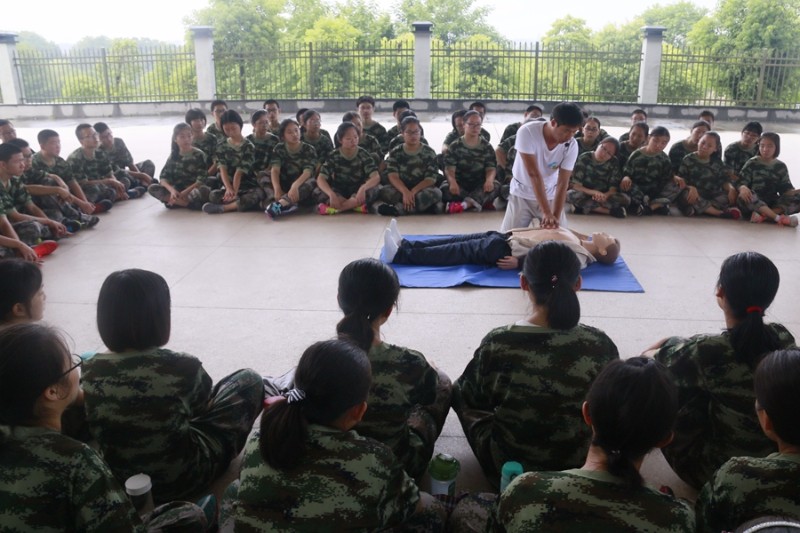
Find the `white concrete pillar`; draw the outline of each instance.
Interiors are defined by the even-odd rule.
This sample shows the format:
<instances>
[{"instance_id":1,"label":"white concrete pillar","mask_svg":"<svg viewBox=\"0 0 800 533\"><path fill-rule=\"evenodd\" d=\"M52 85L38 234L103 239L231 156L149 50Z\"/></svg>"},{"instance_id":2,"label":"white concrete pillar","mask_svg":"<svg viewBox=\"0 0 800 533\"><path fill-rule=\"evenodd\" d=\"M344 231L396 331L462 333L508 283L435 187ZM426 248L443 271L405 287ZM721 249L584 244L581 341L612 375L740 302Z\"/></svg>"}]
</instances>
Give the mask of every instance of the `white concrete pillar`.
<instances>
[{"instance_id":1,"label":"white concrete pillar","mask_svg":"<svg viewBox=\"0 0 800 533\"><path fill-rule=\"evenodd\" d=\"M662 51L663 34L666 28L658 26L647 26L642 28L644 35L642 46L642 58L640 66L640 71L638 97L638 103L643 104L658 104L658 99Z\"/></svg>"},{"instance_id":2,"label":"white concrete pillar","mask_svg":"<svg viewBox=\"0 0 800 533\"><path fill-rule=\"evenodd\" d=\"M414 50L414 99L429 99L431 96L431 45L432 29L433 23L425 21L412 22L414 30L415 43Z\"/></svg>"},{"instance_id":3,"label":"white concrete pillar","mask_svg":"<svg viewBox=\"0 0 800 533\"><path fill-rule=\"evenodd\" d=\"M18 38L18 34L4 32L0 34L0 92L2 92L2 103L12 105L22 104L22 86L16 69L14 63L14 59Z\"/></svg>"},{"instance_id":4,"label":"white concrete pillar","mask_svg":"<svg viewBox=\"0 0 800 533\"><path fill-rule=\"evenodd\" d=\"M197 80L198 99L201 101L210 101L216 99L216 87L215 68L213 52L214 47L213 32L213 28L208 26L194 26L190 28L193 35Z\"/></svg>"}]
</instances>

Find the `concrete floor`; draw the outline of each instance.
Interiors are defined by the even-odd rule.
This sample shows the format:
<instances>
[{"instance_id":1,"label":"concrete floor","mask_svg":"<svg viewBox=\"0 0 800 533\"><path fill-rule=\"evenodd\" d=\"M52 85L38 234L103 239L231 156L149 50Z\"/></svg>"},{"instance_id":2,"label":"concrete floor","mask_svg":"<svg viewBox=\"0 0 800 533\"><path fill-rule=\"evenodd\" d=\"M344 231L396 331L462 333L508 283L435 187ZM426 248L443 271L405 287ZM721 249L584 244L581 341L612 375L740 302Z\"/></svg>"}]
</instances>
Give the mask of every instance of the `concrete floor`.
<instances>
[{"instance_id":1,"label":"concrete floor","mask_svg":"<svg viewBox=\"0 0 800 533\"><path fill-rule=\"evenodd\" d=\"M103 348L95 326L95 303L102 280L114 270L137 267L162 273L171 287L173 306L172 337L168 347L197 355L215 380L241 367L251 367L266 375L280 374L294 365L305 347L333 335L340 315L336 302L336 283L341 268L355 258L379 255L388 218L353 213L329 218L305 213L272 222L260 213L237 213L215 216L181 210L168 210L149 197L119 204L95 228L66 239L43 266L47 297L46 320L70 334L76 352ZM800 237L795 229L720 220L653 217L621 220L597 216L570 216L570 227L583 232L606 231L620 237L624 258L646 291L642 294L581 292L582 322L603 329L616 342L623 357L635 355L662 337L720 331L724 324L713 294L719 267L725 257L741 250L756 250L772 258L782 274L781 290L767 313L768 320L784 323L796 336L800 336L800 315L796 303L800 294ZM402 290L398 308L383 331L388 341L418 349L454 379L458 377L483 336L493 327L517 321L530 309L527 297L521 290L470 288ZM136 158L151 157L159 169L168 154L171 128L180 118L107 120L118 137L124 138ZM491 213L401 218L400 229L406 233L457 233L497 229L503 214ZM463 464L458 490L475 490L488 488L452 411L436 449L455 455ZM76 121L16 123L19 136L33 142L37 131L48 126L61 132L64 157L78 145L73 133ZM645 460L644 475L654 485L668 484L680 495L693 496L656 453ZM436 150L450 127L445 116L423 117L426 135ZM782 158L792 171L800 166L800 155L793 150L799 135L785 133ZM506 124L518 117L493 115L486 125L496 143ZM738 138L740 125L720 125L724 145ZM672 125L674 140L684 137L689 125ZM324 115L323 126L333 132L337 117ZM620 121L606 128L613 136L625 131ZM389 124L389 116L376 118Z\"/></svg>"}]
</instances>

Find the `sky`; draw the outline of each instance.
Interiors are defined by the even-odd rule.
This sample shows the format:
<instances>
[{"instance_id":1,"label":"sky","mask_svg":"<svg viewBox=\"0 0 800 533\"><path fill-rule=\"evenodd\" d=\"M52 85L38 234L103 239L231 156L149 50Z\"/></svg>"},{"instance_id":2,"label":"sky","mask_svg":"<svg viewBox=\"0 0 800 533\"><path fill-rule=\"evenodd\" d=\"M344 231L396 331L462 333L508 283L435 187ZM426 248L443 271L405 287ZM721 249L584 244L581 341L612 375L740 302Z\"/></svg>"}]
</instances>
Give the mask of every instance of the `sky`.
<instances>
[{"instance_id":1,"label":"sky","mask_svg":"<svg viewBox=\"0 0 800 533\"><path fill-rule=\"evenodd\" d=\"M0 30L12 32L31 31L61 45L70 45L83 37L105 35L112 38L129 37L151 38L178 43L183 42L185 30L182 18L208 5L208 0L124 0L113 3L113 7L92 8L88 3L71 0L37 0L35 12L29 9L6 9L0 21ZM610 23L620 24L628 21L649 7L657 4L670 5L678 0L616 0L612 3L593 0L574 0L566 2L527 0L477 0L477 4L488 6L492 9L489 20L499 33L510 40L530 42L540 40L554 21L569 14L585 19L590 28L597 30ZM695 5L712 10L718 0L692 0ZM389 9L398 0L375 0L383 9ZM86 10L83 20L76 17L76 9Z\"/></svg>"}]
</instances>

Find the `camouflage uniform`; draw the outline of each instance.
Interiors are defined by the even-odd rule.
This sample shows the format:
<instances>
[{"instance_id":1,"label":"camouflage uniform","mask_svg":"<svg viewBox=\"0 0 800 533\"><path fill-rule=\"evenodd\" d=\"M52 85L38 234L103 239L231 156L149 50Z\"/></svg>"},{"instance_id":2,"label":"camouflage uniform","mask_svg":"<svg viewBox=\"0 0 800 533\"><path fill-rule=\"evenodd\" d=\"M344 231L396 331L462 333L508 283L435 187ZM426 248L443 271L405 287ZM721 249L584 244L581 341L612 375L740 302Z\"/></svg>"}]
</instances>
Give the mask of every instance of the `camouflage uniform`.
<instances>
[{"instance_id":1,"label":"camouflage uniform","mask_svg":"<svg viewBox=\"0 0 800 533\"><path fill-rule=\"evenodd\" d=\"M193 139L192 143L193 147L200 149L205 155L205 159L206 169L210 169L215 160L216 151L216 147L219 141L217 137L207 132L201 140Z\"/></svg>"},{"instance_id":2,"label":"camouflage uniform","mask_svg":"<svg viewBox=\"0 0 800 533\"><path fill-rule=\"evenodd\" d=\"M310 204L316 183L313 178L317 162L317 154L313 147L306 143L301 143L301 149L297 152L290 152L284 143L279 143L275 148L270 159L270 168L276 167L280 169L280 183L284 193L283 199L291 203L287 194L292 185L307 169L312 176L299 186L299 204ZM270 179L269 183L263 182L262 186L266 192L266 201L270 201L270 198L274 199L274 191Z\"/></svg>"},{"instance_id":3,"label":"camouflage uniform","mask_svg":"<svg viewBox=\"0 0 800 533\"><path fill-rule=\"evenodd\" d=\"M593 152L599 145L602 139L599 134L594 143L590 145L586 143L582 136L576 138L579 152L579 156L587 152Z\"/></svg>"},{"instance_id":4,"label":"camouflage uniform","mask_svg":"<svg viewBox=\"0 0 800 533\"><path fill-rule=\"evenodd\" d=\"M298 466L290 470L277 470L264 461L259 450L259 431L250 437L245 449L237 498L234 507L237 532L261 531L286 532L372 531L420 520L424 517L414 513L420 495L414 482L405 472L388 447L371 439L359 436L355 431L342 431L311 423L305 455ZM428 523L429 531L438 531L443 524Z\"/></svg>"},{"instance_id":5,"label":"camouflage uniform","mask_svg":"<svg viewBox=\"0 0 800 533\"><path fill-rule=\"evenodd\" d=\"M104 152L96 150L93 159L87 158L82 149L78 148L68 156L67 161L70 166L70 173L83 190L88 201L96 203L105 198L116 202L117 196L115 189L105 184L94 183L98 180L105 179L112 175L112 167ZM127 190L130 186L130 182L123 179L119 179Z\"/></svg>"},{"instance_id":6,"label":"camouflage uniform","mask_svg":"<svg viewBox=\"0 0 800 533\"><path fill-rule=\"evenodd\" d=\"M6 216L15 210L19 213L24 213L28 205L32 203L31 197L24 187L20 178L12 177L7 187L0 182L0 209ZM20 240L27 245L32 246L40 243L42 240L54 238L48 227L35 220L24 220L19 222L12 222L12 225Z\"/></svg>"},{"instance_id":7,"label":"camouflage uniform","mask_svg":"<svg viewBox=\"0 0 800 533\"><path fill-rule=\"evenodd\" d=\"M607 201L602 203L593 199L591 195L571 188L567 194L567 202L578 208L583 208L587 213L599 207L610 209L620 207L627 207L630 203L630 198L627 194L620 192L620 182L622 178L617 161L613 158L603 163L599 163L595 160L593 152L587 152L578 156L571 178L571 183L581 185L586 188L596 190L604 193L613 190L614 194L610 195Z\"/></svg>"},{"instance_id":8,"label":"camouflage uniform","mask_svg":"<svg viewBox=\"0 0 800 533\"><path fill-rule=\"evenodd\" d=\"M199 184L188 195L188 209L200 210L203 204L208 201L211 189L205 184L208 179L205 154L200 150L193 147L191 152L187 154L179 154L177 162L170 155L160 173L160 183L167 183L180 192L194 184ZM148 187L148 192L159 201L166 203L170 199L171 193L162 184L153 184Z\"/></svg>"},{"instance_id":9,"label":"camouflage uniform","mask_svg":"<svg viewBox=\"0 0 800 533\"><path fill-rule=\"evenodd\" d=\"M525 470L554 470L583 464L591 432L581 419L581 407L590 384L607 362L618 358L618 350L612 341L601 330L580 324L567 331L518 324L494 328L483 340L461 376L454 385L452 402L471 447L489 480L498 487L500 467L508 460L520 461Z\"/></svg>"},{"instance_id":10,"label":"camouflage uniform","mask_svg":"<svg viewBox=\"0 0 800 533\"><path fill-rule=\"evenodd\" d=\"M506 159L507 163L505 167L497 166L497 179L501 184L500 197L504 200L508 200L510 192L510 184L513 177L513 167L517 152L515 147L516 139L516 133L499 142L498 149L502 150L506 155Z\"/></svg>"},{"instance_id":11,"label":"camouflage uniform","mask_svg":"<svg viewBox=\"0 0 800 533\"><path fill-rule=\"evenodd\" d=\"M455 129L453 129L447 134L443 142L443 144L449 147L452 143L459 139L462 135Z\"/></svg>"},{"instance_id":12,"label":"camouflage uniform","mask_svg":"<svg viewBox=\"0 0 800 533\"><path fill-rule=\"evenodd\" d=\"M757 156L750 159L741 170L738 186L745 185L754 193L751 202L746 202L740 197L738 201L739 208L748 213L757 210L766 205L772 209L779 209L788 214L800 212L800 194L788 196L784 193L793 190L786 165L781 161L776 159L767 164Z\"/></svg>"},{"instance_id":13,"label":"camouflage uniform","mask_svg":"<svg viewBox=\"0 0 800 533\"><path fill-rule=\"evenodd\" d=\"M189 355L158 348L151 351L98 354L84 363L82 380L87 418L91 432L110 467L120 481L142 471L152 477L154 500L163 502L196 495L227 469L229 463L242 449L255 418L260 412L264 394L261 376L251 370L241 370L221 380L212 389L212 382L199 360Z\"/></svg>"},{"instance_id":14,"label":"camouflage uniform","mask_svg":"<svg viewBox=\"0 0 800 533\"><path fill-rule=\"evenodd\" d=\"M255 134L251 134L246 137L254 146L254 150L252 171L258 176L264 174L269 175L269 162L273 151L275 147L280 142L279 138L271 133L267 133L267 137L261 139L256 137Z\"/></svg>"},{"instance_id":15,"label":"camouflage uniform","mask_svg":"<svg viewBox=\"0 0 800 533\"><path fill-rule=\"evenodd\" d=\"M708 532L731 531L747 521L765 516L776 516L792 518L800 520L800 492L797 487L800 482L800 455L775 453L764 458L742 457L732 458L721 467L704 487L700 494L696 505L697 513L697 531Z\"/></svg>"},{"instance_id":16,"label":"camouflage uniform","mask_svg":"<svg viewBox=\"0 0 800 533\"><path fill-rule=\"evenodd\" d=\"M31 198L34 204L38 206L45 214L50 219L60 222L66 219L81 221L87 221L90 217L82 214L77 207L64 201L57 194L39 195L35 195L31 194ZM27 186L34 185L57 187L59 186L55 180L46 176L45 171L29 169L21 177L22 182L26 186L26 190L29 190Z\"/></svg>"},{"instance_id":17,"label":"camouflage uniform","mask_svg":"<svg viewBox=\"0 0 800 533\"><path fill-rule=\"evenodd\" d=\"M335 148L331 138L321 134L317 140L313 141L309 139L304 135L302 139L302 142L311 146L317 155L317 164L320 165L325 162L328 156ZM312 178L315 177L316 169L312 169Z\"/></svg>"},{"instance_id":18,"label":"camouflage uniform","mask_svg":"<svg viewBox=\"0 0 800 533\"><path fill-rule=\"evenodd\" d=\"M362 134L362 135L359 141L359 147L367 151L372 157L375 163L376 167L380 165L384 158L386 153L382 148L379 141L374 137L368 134Z\"/></svg>"},{"instance_id":19,"label":"camouflage uniform","mask_svg":"<svg viewBox=\"0 0 800 533\"><path fill-rule=\"evenodd\" d=\"M443 373L441 383L438 372L430 365L422 354L414 350L385 343L370 348L369 357L372 368L372 385L367 403L369 407L363 419L355 428L360 435L373 438L390 447L399 461L411 477L419 479L424 473L432 456L435 441L440 433L450 407L451 382Z\"/></svg>"},{"instance_id":20,"label":"camouflage uniform","mask_svg":"<svg viewBox=\"0 0 800 533\"><path fill-rule=\"evenodd\" d=\"M628 160L632 154L636 150L631 147L628 143L623 143L620 137L620 148L616 158L618 162L620 167L620 171L623 172Z\"/></svg>"},{"instance_id":21,"label":"camouflage uniform","mask_svg":"<svg viewBox=\"0 0 800 533\"><path fill-rule=\"evenodd\" d=\"M674 172L683 178L679 171L684 158L696 150L690 150L686 145L686 140L673 144L670 149L668 155Z\"/></svg>"},{"instance_id":22,"label":"camouflage uniform","mask_svg":"<svg viewBox=\"0 0 800 533\"><path fill-rule=\"evenodd\" d=\"M681 190L677 200L679 206L687 213L689 209L698 214L703 213L711 206L721 211L731 207L727 193L724 188L725 183L730 183L727 168L721 160L713 157L708 161L701 161L696 152L688 155L684 158L678 170L678 175L686 181L686 185L696 187L699 194L697 201L693 204L687 203L688 188Z\"/></svg>"},{"instance_id":23,"label":"camouflage uniform","mask_svg":"<svg viewBox=\"0 0 800 533\"><path fill-rule=\"evenodd\" d=\"M373 121L372 124L368 125L362 121L363 125L363 132L370 135L376 139L381 145L382 150L386 151L386 142L389 142L386 138L387 131L385 127L377 121Z\"/></svg>"},{"instance_id":24,"label":"camouflage uniform","mask_svg":"<svg viewBox=\"0 0 800 533\"><path fill-rule=\"evenodd\" d=\"M403 137L402 133L398 133L395 137L390 140L388 147L388 152L390 152L398 146L402 145L405 141L404 137ZM429 142L425 139L423 130L423 135L420 139L421 143L427 146L429 145Z\"/></svg>"},{"instance_id":25,"label":"camouflage uniform","mask_svg":"<svg viewBox=\"0 0 800 533\"><path fill-rule=\"evenodd\" d=\"M10 426L0 425L0 526L3 531L20 531L53 532L76 531L105 533L111 531L144 531L144 526L125 492L98 454L88 446L50 429L39 427Z\"/></svg>"},{"instance_id":26,"label":"camouflage uniform","mask_svg":"<svg viewBox=\"0 0 800 533\"><path fill-rule=\"evenodd\" d=\"M235 172L242 172L236 203L238 212L260 209L266 196L265 191L259 186L254 172L255 156L255 146L245 138L240 146L235 146L226 140L217 145L216 157L219 168L227 171L231 185L233 185ZM219 189L210 192L209 201L216 204L221 204L225 193L225 189Z\"/></svg>"},{"instance_id":27,"label":"camouflage uniform","mask_svg":"<svg viewBox=\"0 0 800 533\"><path fill-rule=\"evenodd\" d=\"M497 168L496 156L491 146L484 138L477 147L468 147L464 142L464 137L460 137L454 142L450 144L445 159L445 168L453 168L456 180L460 188L460 194L457 198L450 194L449 181L445 180L441 187L444 201L449 201L471 197L479 204L483 205L494 200L500 193L500 183L495 179L492 192L485 192L483 188L486 181L486 170Z\"/></svg>"},{"instance_id":28,"label":"camouflage uniform","mask_svg":"<svg viewBox=\"0 0 800 533\"><path fill-rule=\"evenodd\" d=\"M334 150L320 169L319 175L326 176L329 184L333 191L346 199L355 195L360 187L367 181L372 173L377 171L377 167L372 156L365 150L359 147L355 156L348 158L343 155L340 150ZM316 188L314 193L315 202L329 204L329 198L321 189ZM374 200L378 191L378 186L367 191L367 204L371 204Z\"/></svg>"},{"instance_id":29,"label":"camouflage uniform","mask_svg":"<svg viewBox=\"0 0 800 533\"><path fill-rule=\"evenodd\" d=\"M396 124L386 132L382 146L383 149L387 152L391 151L390 144L397 136L401 134L399 126Z\"/></svg>"},{"instance_id":30,"label":"camouflage uniform","mask_svg":"<svg viewBox=\"0 0 800 533\"><path fill-rule=\"evenodd\" d=\"M387 174L397 174L406 187L411 190L423 181L427 181L430 185L415 194L415 213L424 213L437 206L442 200L441 190L436 186L439 176L436 160L436 153L432 148L423 145L416 153L412 154L406 151L403 144L391 151L387 159ZM383 185L378 192L378 200L393 205L400 215L408 214L404 208L402 193L392 185Z\"/></svg>"},{"instance_id":31,"label":"camouflage uniform","mask_svg":"<svg viewBox=\"0 0 800 533\"><path fill-rule=\"evenodd\" d=\"M607 531L612 532L633 531L643 533L693 533L695 525L694 513L689 504L647 487L632 488L625 482L607 472L574 469L560 472L528 472L514 479L499 499L496 511L491 517L489 530L497 532L514 531L549 531L566 532Z\"/></svg>"},{"instance_id":32,"label":"camouflage uniform","mask_svg":"<svg viewBox=\"0 0 800 533\"><path fill-rule=\"evenodd\" d=\"M747 161L753 157L758 156L758 143L754 144L750 149L745 149L739 140L728 145L724 151L724 161L726 165L732 172L738 176Z\"/></svg>"},{"instance_id":33,"label":"camouflage uniform","mask_svg":"<svg viewBox=\"0 0 800 533\"><path fill-rule=\"evenodd\" d=\"M107 156L114 170L115 175L120 175L128 177L134 185L143 185L132 177L124 170L133 168L134 164L133 158L124 141L120 138L114 137L113 147L110 151L105 149L102 144L98 147L98 151L103 151ZM155 164L150 160L145 160L134 165L141 171L153 178L155 173Z\"/></svg>"},{"instance_id":34,"label":"camouflage uniform","mask_svg":"<svg viewBox=\"0 0 800 533\"><path fill-rule=\"evenodd\" d=\"M643 149L639 149L632 153L624 167L623 176L631 177L633 184L627 192L632 201L641 205L648 205L654 203L667 205L675 201L680 191L679 187L673 182L674 172L669 158L663 151L653 155L645 153Z\"/></svg>"},{"instance_id":35,"label":"camouflage uniform","mask_svg":"<svg viewBox=\"0 0 800 533\"><path fill-rule=\"evenodd\" d=\"M207 126L206 131L205 130L206 135L210 135L216 138L217 143L223 142L227 137L221 129L217 126L215 122Z\"/></svg>"},{"instance_id":36,"label":"camouflage uniform","mask_svg":"<svg viewBox=\"0 0 800 533\"><path fill-rule=\"evenodd\" d=\"M504 130L501 136L500 143L506 140L511 136L515 136L518 130L522 124L522 122L517 122L508 125Z\"/></svg>"},{"instance_id":37,"label":"camouflage uniform","mask_svg":"<svg viewBox=\"0 0 800 533\"><path fill-rule=\"evenodd\" d=\"M774 449L774 445L761 431L754 409L753 372L746 364L737 362L727 332L717 335L698 335L688 338L673 337L666 340L654 358L667 366L679 390L679 410L673 442L662 450L665 457L678 476L695 488L700 488L725 461L736 456L764 456ZM779 336L781 348L793 346L794 338L781 324L767 324Z\"/></svg>"}]
</instances>

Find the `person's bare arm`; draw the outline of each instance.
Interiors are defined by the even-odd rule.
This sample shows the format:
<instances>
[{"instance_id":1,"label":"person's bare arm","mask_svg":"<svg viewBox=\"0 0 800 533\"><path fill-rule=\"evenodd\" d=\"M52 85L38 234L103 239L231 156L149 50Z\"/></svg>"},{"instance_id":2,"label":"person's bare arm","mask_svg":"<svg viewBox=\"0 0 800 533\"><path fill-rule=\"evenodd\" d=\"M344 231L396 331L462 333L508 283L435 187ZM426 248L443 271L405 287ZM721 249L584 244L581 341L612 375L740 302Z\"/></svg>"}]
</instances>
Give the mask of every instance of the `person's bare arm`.
<instances>
[{"instance_id":1,"label":"person's bare arm","mask_svg":"<svg viewBox=\"0 0 800 533\"><path fill-rule=\"evenodd\" d=\"M553 207L553 213L556 223L554 227L558 227L558 223L563 212L570 181L572 174L572 170L559 169L559 173Z\"/></svg>"}]
</instances>

